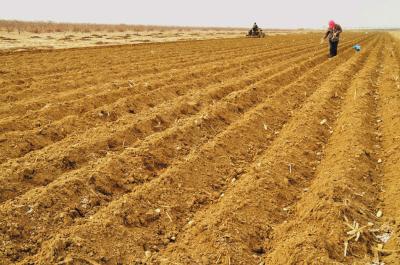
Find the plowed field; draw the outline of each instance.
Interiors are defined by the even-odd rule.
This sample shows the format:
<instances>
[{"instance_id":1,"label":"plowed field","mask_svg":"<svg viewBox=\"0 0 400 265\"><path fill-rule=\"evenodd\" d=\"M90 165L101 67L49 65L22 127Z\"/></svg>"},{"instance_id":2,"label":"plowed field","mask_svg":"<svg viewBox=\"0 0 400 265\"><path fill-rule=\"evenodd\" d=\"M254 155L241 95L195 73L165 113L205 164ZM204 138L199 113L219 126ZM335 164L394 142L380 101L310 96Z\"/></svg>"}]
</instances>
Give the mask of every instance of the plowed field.
<instances>
[{"instance_id":1,"label":"plowed field","mask_svg":"<svg viewBox=\"0 0 400 265\"><path fill-rule=\"evenodd\" d=\"M303 34L268 37L264 39L229 39L44 51L0 53L0 264L328 264L400 264L400 172L400 42L386 33L345 33L341 39L339 57L327 59L327 46L319 44L320 34ZM357 42L364 48L358 54L351 48Z\"/></svg>"}]
</instances>

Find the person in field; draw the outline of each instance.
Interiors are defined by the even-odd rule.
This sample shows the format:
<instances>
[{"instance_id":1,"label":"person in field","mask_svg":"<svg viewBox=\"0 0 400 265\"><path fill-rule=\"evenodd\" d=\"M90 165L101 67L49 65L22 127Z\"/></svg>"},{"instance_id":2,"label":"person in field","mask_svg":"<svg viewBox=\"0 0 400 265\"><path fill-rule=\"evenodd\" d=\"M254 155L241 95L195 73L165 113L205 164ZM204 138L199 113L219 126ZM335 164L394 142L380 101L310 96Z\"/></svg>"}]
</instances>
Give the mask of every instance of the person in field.
<instances>
[{"instance_id":1,"label":"person in field","mask_svg":"<svg viewBox=\"0 0 400 265\"><path fill-rule=\"evenodd\" d=\"M253 27L249 30L248 35L249 36L256 36L259 31L259 28L257 24L256 25L256 21L253 25Z\"/></svg>"},{"instance_id":2,"label":"person in field","mask_svg":"<svg viewBox=\"0 0 400 265\"><path fill-rule=\"evenodd\" d=\"M340 35L342 33L342 29L340 25L335 23L332 19L330 22L329 20L329 27L323 39L324 40L328 38L329 42L330 51L329 56L329 58L335 57L337 54L338 47Z\"/></svg>"},{"instance_id":3,"label":"person in field","mask_svg":"<svg viewBox=\"0 0 400 265\"><path fill-rule=\"evenodd\" d=\"M252 28L253 32L257 32L259 28L257 24L255 23L257 22L254 23Z\"/></svg>"}]
</instances>

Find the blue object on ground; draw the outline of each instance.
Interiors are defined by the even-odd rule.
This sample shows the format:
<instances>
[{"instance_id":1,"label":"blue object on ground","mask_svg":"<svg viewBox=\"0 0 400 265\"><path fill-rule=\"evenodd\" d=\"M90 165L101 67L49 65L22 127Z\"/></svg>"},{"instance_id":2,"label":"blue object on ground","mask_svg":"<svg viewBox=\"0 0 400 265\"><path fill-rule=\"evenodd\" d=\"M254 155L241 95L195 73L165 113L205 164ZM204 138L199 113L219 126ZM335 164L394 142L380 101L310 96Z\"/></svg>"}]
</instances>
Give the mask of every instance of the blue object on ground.
<instances>
[{"instance_id":1,"label":"blue object on ground","mask_svg":"<svg viewBox=\"0 0 400 265\"><path fill-rule=\"evenodd\" d=\"M358 44L354 45L353 47L357 52L361 51L361 46Z\"/></svg>"}]
</instances>

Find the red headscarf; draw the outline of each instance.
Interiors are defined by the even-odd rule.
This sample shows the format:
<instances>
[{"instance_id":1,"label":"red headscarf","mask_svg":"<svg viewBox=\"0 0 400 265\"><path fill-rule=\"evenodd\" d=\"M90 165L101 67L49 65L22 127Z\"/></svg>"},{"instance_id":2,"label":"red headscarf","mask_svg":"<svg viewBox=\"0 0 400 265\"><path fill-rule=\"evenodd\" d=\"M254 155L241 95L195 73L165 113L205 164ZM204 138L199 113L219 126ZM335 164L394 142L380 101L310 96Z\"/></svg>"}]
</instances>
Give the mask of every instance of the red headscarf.
<instances>
[{"instance_id":1,"label":"red headscarf","mask_svg":"<svg viewBox=\"0 0 400 265\"><path fill-rule=\"evenodd\" d=\"M329 27L330 29L334 29L335 25L336 25L334 21L332 20L330 20L329 23Z\"/></svg>"}]
</instances>

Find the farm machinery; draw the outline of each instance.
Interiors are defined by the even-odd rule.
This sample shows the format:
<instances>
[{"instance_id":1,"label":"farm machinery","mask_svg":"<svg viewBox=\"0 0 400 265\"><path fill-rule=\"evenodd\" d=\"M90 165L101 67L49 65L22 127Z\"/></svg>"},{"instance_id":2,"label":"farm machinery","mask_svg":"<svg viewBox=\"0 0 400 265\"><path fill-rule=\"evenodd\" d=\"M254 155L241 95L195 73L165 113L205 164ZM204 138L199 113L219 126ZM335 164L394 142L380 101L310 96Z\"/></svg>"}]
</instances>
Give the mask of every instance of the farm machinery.
<instances>
[{"instance_id":1,"label":"farm machinery","mask_svg":"<svg viewBox=\"0 0 400 265\"><path fill-rule=\"evenodd\" d=\"M261 28L253 28L251 29L250 29L247 35L246 36L246 37L259 38L264 38L266 36L264 32L263 32Z\"/></svg>"}]
</instances>

